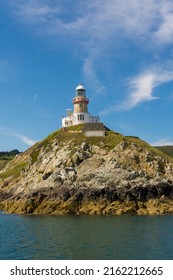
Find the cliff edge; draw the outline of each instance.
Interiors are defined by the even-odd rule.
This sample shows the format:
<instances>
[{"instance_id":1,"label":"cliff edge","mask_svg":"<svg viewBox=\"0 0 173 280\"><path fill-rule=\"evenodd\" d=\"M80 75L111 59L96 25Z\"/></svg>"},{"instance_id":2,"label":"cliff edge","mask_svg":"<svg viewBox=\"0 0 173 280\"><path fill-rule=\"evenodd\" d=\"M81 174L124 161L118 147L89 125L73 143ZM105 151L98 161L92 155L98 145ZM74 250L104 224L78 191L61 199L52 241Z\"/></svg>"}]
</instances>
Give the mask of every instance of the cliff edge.
<instances>
[{"instance_id":1,"label":"cliff edge","mask_svg":"<svg viewBox=\"0 0 173 280\"><path fill-rule=\"evenodd\" d=\"M86 137L81 130L81 125L72 127L65 131L61 129L48 136L45 140L36 144L25 152L18 155L3 168L0 172L0 209L10 213L26 214L30 213L35 214L52 214L56 215L73 214L112 214L112 215L129 213L144 214L158 214L173 213L173 159L145 142L136 137L126 137L121 134L110 131L106 131L105 137Z\"/></svg>"}]
</instances>

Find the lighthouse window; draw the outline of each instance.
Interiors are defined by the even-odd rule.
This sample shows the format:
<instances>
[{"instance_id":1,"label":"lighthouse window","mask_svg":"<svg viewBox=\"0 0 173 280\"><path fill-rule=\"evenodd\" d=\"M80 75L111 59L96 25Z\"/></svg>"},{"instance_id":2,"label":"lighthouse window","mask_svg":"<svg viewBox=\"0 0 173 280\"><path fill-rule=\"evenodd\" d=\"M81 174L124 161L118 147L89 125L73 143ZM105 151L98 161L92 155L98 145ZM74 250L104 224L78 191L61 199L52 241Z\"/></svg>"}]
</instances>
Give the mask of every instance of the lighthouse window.
<instances>
[{"instance_id":1,"label":"lighthouse window","mask_svg":"<svg viewBox=\"0 0 173 280\"><path fill-rule=\"evenodd\" d=\"M78 96L84 96L85 94L84 95L84 90L80 89L82 90L78 90L77 93Z\"/></svg>"},{"instance_id":2,"label":"lighthouse window","mask_svg":"<svg viewBox=\"0 0 173 280\"><path fill-rule=\"evenodd\" d=\"M84 120L84 114L79 115L77 116L78 118L78 120Z\"/></svg>"}]
</instances>

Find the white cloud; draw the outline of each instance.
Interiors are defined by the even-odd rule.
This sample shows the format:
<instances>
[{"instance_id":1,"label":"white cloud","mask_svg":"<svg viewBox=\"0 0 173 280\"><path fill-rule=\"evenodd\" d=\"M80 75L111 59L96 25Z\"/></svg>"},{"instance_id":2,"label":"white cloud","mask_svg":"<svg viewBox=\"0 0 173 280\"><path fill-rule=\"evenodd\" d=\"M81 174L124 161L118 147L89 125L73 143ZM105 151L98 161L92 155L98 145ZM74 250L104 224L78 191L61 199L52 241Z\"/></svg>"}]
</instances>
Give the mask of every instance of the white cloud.
<instances>
[{"instance_id":1,"label":"white cloud","mask_svg":"<svg viewBox=\"0 0 173 280\"><path fill-rule=\"evenodd\" d=\"M130 81L130 87L131 91L127 100L121 105L120 105L119 109L126 110L127 110L131 109L135 107L140 103L144 102L145 101L151 101L158 98L158 97L153 96L153 89L163 84L173 80L173 71L165 71L161 69L159 71L154 69L143 73L136 77Z\"/></svg>"},{"instance_id":2,"label":"white cloud","mask_svg":"<svg viewBox=\"0 0 173 280\"><path fill-rule=\"evenodd\" d=\"M163 1L161 0L154 0L150 1L146 0L128 0L124 1L120 0L95 0L97 1L89 0L85 1L81 0L73 0L73 2L57 0L9 0L8 5L12 8L12 12L17 16L17 20L21 20L31 25L41 23L45 33L60 34L69 35L80 38L88 43L87 46L99 43L109 43L110 38L112 43L116 43L116 34L121 37L123 34L136 40L136 36L146 37L151 39L151 34L159 33L163 34L162 30L166 30L167 36L173 32L170 32L173 28L170 23L171 23L173 3L168 0Z\"/></svg>"},{"instance_id":3,"label":"white cloud","mask_svg":"<svg viewBox=\"0 0 173 280\"><path fill-rule=\"evenodd\" d=\"M34 24L40 22L40 21L44 23L49 17L50 20L50 17L56 15L56 12L57 14L59 10L57 5L51 5L51 1L41 0L29 0L31 1L25 0L10 0L9 2L8 0L8 5L11 6L15 15L19 16L18 20L22 20L31 24L31 23Z\"/></svg>"},{"instance_id":4,"label":"white cloud","mask_svg":"<svg viewBox=\"0 0 173 280\"><path fill-rule=\"evenodd\" d=\"M155 73L149 72L150 73L145 73L133 79L130 83L130 87L132 90L132 91L129 96L127 101L123 102L125 103L120 106L120 109L124 109L126 110L130 109L134 107L140 103L146 101L150 101L157 98L152 95L153 91L153 89L156 85L156 83L159 78Z\"/></svg>"},{"instance_id":5,"label":"white cloud","mask_svg":"<svg viewBox=\"0 0 173 280\"><path fill-rule=\"evenodd\" d=\"M161 1L163 2L161 6L159 11L160 13L160 21L158 29L154 33L154 39L164 44L171 43L172 43L173 35L173 2L171 1Z\"/></svg>"},{"instance_id":6,"label":"white cloud","mask_svg":"<svg viewBox=\"0 0 173 280\"><path fill-rule=\"evenodd\" d=\"M154 68L154 69L149 70L142 73L136 77L130 80L128 85L129 89L127 90L128 94L127 98L122 104L118 105L117 104L109 106L102 111L101 110L100 115L106 115L112 112L117 111L126 111L131 109L135 107L142 102L151 101L152 101L159 98L153 95L153 93L154 89L159 86L163 84L168 82L173 81L173 71L165 70L158 67L158 69Z\"/></svg>"},{"instance_id":7,"label":"white cloud","mask_svg":"<svg viewBox=\"0 0 173 280\"><path fill-rule=\"evenodd\" d=\"M0 134L1 134L5 135L19 138L22 142L29 146L31 146L35 144L36 142L35 140L31 139L27 136L17 133L7 129L1 128L0 129Z\"/></svg>"},{"instance_id":8,"label":"white cloud","mask_svg":"<svg viewBox=\"0 0 173 280\"><path fill-rule=\"evenodd\" d=\"M92 84L94 82L96 70L98 66L95 60L104 53L111 47L115 48L121 42L121 38L124 37L131 39L135 42L139 43L139 37L142 41L147 38L150 38L150 42L152 42L152 37L153 29L158 29L160 21L167 15L167 10L163 11L161 15L160 11L162 1L154 0L150 1L146 0L128 0L124 1L120 0L95 0L97 1L89 0L85 1L75 0L72 3L67 0L63 1L59 0L9 0L7 4L10 8L17 21L21 21L31 26L34 26L34 30L43 36L48 35L56 36L58 40L60 35L64 37L68 40L63 40L69 43L69 40L73 40L75 49L77 48L83 51L84 58L84 63L83 70L87 80L92 80ZM92 66L88 64L92 56ZM87 71L89 66L91 68L91 72ZM97 81L102 84L98 76ZM170 2L166 0L168 7ZM97 51L97 57L94 55Z\"/></svg>"},{"instance_id":9,"label":"white cloud","mask_svg":"<svg viewBox=\"0 0 173 280\"><path fill-rule=\"evenodd\" d=\"M9 0L7 4L11 9L16 21L21 21L28 25L34 27L35 32L43 36L47 35L56 37L58 42L62 36L66 39L62 41L69 43L71 39L73 44L70 43L71 49L79 51L83 61L83 74L86 81L98 91L99 87L103 92L104 86L99 75L99 67L98 60L103 54L107 54L107 58L111 61L112 49L116 57L116 48L120 48L124 38L143 49L144 51L148 48L158 48L172 42L173 38L173 2L169 0L128 0L124 1L120 0L89 0L85 1L81 0L63 0ZM130 92L129 99L123 104L123 108L129 109L134 107L144 101L150 101L157 98L153 96L153 89L164 82L159 73L147 72L131 81L131 88L134 90ZM117 106L110 106L104 113L115 110ZM102 60L103 65L105 60Z\"/></svg>"},{"instance_id":10,"label":"white cloud","mask_svg":"<svg viewBox=\"0 0 173 280\"><path fill-rule=\"evenodd\" d=\"M93 66L94 62L94 59L88 57L88 58L85 59L83 66L83 71L87 84L91 84L90 85L95 93L102 93L104 90L105 89L98 77L95 67Z\"/></svg>"},{"instance_id":11,"label":"white cloud","mask_svg":"<svg viewBox=\"0 0 173 280\"><path fill-rule=\"evenodd\" d=\"M151 145L154 146L169 146L173 145L173 140L171 140L168 138L165 138L161 139L152 143Z\"/></svg>"},{"instance_id":12,"label":"white cloud","mask_svg":"<svg viewBox=\"0 0 173 280\"><path fill-rule=\"evenodd\" d=\"M21 141L29 146L31 146L35 144L37 142L35 140L31 139L26 136L16 133L15 133L11 136L15 136L18 137Z\"/></svg>"}]
</instances>

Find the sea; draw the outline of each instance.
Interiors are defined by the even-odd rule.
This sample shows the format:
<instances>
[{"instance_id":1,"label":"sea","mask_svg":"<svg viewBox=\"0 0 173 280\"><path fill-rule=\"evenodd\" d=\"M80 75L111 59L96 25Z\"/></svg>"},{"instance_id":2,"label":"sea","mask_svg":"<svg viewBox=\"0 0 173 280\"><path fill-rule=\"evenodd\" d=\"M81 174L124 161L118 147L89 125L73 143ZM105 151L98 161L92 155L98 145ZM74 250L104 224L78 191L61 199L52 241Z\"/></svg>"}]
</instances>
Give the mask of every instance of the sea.
<instances>
[{"instance_id":1,"label":"sea","mask_svg":"<svg viewBox=\"0 0 173 280\"><path fill-rule=\"evenodd\" d=\"M10 215L0 212L0 259L3 260L133 260L137 259L154 260L173 260L173 215L153 216L121 215L123 216L61 216L29 215Z\"/></svg>"}]
</instances>

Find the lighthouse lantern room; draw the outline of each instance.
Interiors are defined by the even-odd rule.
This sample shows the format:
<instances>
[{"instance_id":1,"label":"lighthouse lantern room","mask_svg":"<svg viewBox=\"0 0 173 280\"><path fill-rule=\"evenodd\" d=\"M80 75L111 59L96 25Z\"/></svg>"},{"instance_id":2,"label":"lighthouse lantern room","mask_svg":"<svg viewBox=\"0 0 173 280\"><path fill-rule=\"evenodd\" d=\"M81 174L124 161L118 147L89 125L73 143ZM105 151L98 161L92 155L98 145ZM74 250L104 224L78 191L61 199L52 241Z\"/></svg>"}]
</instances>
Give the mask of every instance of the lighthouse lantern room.
<instances>
[{"instance_id":1,"label":"lighthouse lantern room","mask_svg":"<svg viewBox=\"0 0 173 280\"><path fill-rule=\"evenodd\" d=\"M86 96L86 92L84 87L82 86L84 85L79 84L76 88L75 92L75 96L73 99L74 109L73 113L69 108L67 111L67 116L62 118L62 127L69 127L69 126L81 124L86 123L98 123L100 122L99 117L91 116L89 112L88 114L88 108L89 100Z\"/></svg>"}]
</instances>

